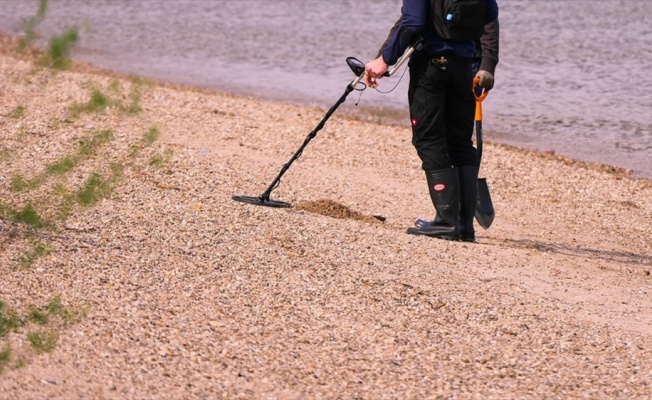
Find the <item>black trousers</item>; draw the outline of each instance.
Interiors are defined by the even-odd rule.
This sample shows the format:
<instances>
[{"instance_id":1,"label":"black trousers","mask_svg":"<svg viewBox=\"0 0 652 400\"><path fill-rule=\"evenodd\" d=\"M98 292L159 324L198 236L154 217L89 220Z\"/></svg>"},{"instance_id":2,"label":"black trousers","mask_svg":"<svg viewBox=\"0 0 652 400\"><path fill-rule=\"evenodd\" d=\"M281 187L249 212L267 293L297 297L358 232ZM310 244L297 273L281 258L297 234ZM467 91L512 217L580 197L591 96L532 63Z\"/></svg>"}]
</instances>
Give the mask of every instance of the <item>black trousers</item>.
<instances>
[{"instance_id":1,"label":"black trousers","mask_svg":"<svg viewBox=\"0 0 652 400\"><path fill-rule=\"evenodd\" d=\"M446 60L445 65L433 63L432 58L425 55L410 61L410 81L408 95L413 136L412 141L422 162L422 168L427 172L457 166L478 166L477 153L472 140L474 122L475 100L472 91L473 81L472 60L453 56L444 56Z\"/></svg>"}]
</instances>

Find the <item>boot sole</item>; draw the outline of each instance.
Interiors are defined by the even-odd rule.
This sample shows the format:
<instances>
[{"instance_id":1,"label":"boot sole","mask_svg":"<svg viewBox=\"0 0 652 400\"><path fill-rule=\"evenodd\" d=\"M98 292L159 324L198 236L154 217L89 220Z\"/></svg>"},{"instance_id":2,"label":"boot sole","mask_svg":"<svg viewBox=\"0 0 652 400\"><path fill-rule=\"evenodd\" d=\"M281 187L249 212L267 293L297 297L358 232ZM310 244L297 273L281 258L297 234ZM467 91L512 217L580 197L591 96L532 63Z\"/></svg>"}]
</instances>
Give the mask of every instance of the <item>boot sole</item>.
<instances>
[{"instance_id":1,"label":"boot sole","mask_svg":"<svg viewBox=\"0 0 652 400\"><path fill-rule=\"evenodd\" d=\"M416 229L421 230L431 225L432 221L417 219L415 222L415 228L410 228L412 229ZM467 236L463 233L462 233L459 240L463 242L475 242L475 237L473 236ZM428 234L422 233L415 233L413 234L420 235L426 235ZM450 240L454 240L452 239L447 239Z\"/></svg>"},{"instance_id":2,"label":"boot sole","mask_svg":"<svg viewBox=\"0 0 652 400\"><path fill-rule=\"evenodd\" d=\"M451 234L452 235L434 233L426 231L416 228L408 228L407 231L408 234L416 235L425 236L436 238L453 241L460 241L460 237L459 235Z\"/></svg>"}]
</instances>

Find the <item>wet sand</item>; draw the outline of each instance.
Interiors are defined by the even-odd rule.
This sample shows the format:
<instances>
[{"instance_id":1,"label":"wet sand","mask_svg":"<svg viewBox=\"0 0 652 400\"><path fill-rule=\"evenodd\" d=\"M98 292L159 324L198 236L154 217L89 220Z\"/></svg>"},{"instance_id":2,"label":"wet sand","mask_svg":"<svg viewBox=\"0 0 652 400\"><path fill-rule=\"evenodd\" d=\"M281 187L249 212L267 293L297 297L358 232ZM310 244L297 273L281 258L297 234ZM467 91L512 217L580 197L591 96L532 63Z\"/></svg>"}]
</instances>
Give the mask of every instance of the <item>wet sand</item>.
<instances>
[{"instance_id":1,"label":"wet sand","mask_svg":"<svg viewBox=\"0 0 652 400\"><path fill-rule=\"evenodd\" d=\"M226 398L230 399L563 398L643 399L652 397L652 325L652 243L652 182L615 167L577 162L554 155L490 143L486 144L481 175L488 179L497 215L490 229L477 228L477 243L452 242L407 235L404 230L418 217L431 216L432 208L407 127L385 125L335 114L288 172L272 197L296 205L289 209L272 209L233 202L231 195L260 195L327 110L264 101L133 78L77 64L70 71L56 72L35 66L37 56L16 55L13 40L3 37L0 48L0 147L0 277L0 300L24 321L0 337L0 349L12 350L0 373L0 399L173 399ZM56 294L75 319L58 312L43 326L28 317L31 309L41 310ZM106 111L74 113L89 101L93 88L113 99ZM38 229L12 220L29 203L49 225ZM51 351L37 352L29 340L33 332L53 332L58 340ZM85 206L79 200L92 176L98 176L97 201ZM107 130L112 134L95 151L81 152L81 144ZM76 163L63 174L49 173L51 166L71 154ZM16 175L37 185L17 191ZM140 111L130 113L126 105L133 104L137 92ZM36 244L47 250L34 257Z\"/></svg>"}]
</instances>

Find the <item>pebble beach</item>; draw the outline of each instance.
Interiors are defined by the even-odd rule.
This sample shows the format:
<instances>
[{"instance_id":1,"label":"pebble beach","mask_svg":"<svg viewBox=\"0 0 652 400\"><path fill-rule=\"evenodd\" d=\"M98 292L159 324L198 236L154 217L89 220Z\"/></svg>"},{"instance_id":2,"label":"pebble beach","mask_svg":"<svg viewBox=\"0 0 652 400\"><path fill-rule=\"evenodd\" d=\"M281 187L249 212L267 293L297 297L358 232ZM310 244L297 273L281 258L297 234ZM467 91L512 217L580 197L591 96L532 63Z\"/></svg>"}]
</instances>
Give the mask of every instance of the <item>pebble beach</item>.
<instances>
[{"instance_id":1,"label":"pebble beach","mask_svg":"<svg viewBox=\"0 0 652 400\"><path fill-rule=\"evenodd\" d=\"M456 242L406 235L407 226L434 213L407 125L389 125L336 112L285 175L271 197L294 205L284 210L233 202L232 195L260 196L328 110L266 101L120 74L75 62L62 71L42 66L38 50L18 51L16 39L0 36L0 354L0 399L652 399L652 181L612 166L575 161L558 155L485 142L480 176L487 178L497 218L487 231L476 225L476 243Z\"/></svg>"}]
</instances>

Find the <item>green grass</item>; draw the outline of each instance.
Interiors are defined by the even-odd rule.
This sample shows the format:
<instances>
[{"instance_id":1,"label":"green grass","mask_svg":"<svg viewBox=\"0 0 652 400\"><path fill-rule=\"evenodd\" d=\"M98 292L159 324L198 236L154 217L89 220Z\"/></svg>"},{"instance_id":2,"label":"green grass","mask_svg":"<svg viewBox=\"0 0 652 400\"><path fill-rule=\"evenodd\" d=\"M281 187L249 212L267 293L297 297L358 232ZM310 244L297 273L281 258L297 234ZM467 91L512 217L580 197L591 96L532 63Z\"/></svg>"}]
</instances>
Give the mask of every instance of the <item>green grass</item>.
<instances>
[{"instance_id":1,"label":"green grass","mask_svg":"<svg viewBox=\"0 0 652 400\"><path fill-rule=\"evenodd\" d=\"M49 321L49 319L48 314L41 311L33 307L32 307L27 317L28 321L33 322L39 325L46 325Z\"/></svg>"},{"instance_id":2,"label":"green grass","mask_svg":"<svg viewBox=\"0 0 652 400\"><path fill-rule=\"evenodd\" d=\"M12 218L13 222L21 223L33 227L42 227L46 225L40 216L31 204L27 204L22 210L18 211L14 211Z\"/></svg>"},{"instance_id":3,"label":"green grass","mask_svg":"<svg viewBox=\"0 0 652 400\"><path fill-rule=\"evenodd\" d=\"M47 311L52 314L61 316L66 310L63 304L59 295L54 295L50 300L46 306Z\"/></svg>"},{"instance_id":4,"label":"green grass","mask_svg":"<svg viewBox=\"0 0 652 400\"><path fill-rule=\"evenodd\" d=\"M103 112L113 104L113 102L110 97L102 92L96 88L92 88L90 94L90 96L88 101L84 103L73 103L70 108L70 112L73 117L78 117L82 113L94 113L98 114Z\"/></svg>"},{"instance_id":5,"label":"green grass","mask_svg":"<svg viewBox=\"0 0 652 400\"><path fill-rule=\"evenodd\" d=\"M109 179L103 179L99 173L95 172L88 178L84 186L78 191L76 196L79 203L84 206L90 206L96 203L99 199L108 197L113 191L118 182L123 178L124 170L124 165L120 163L112 163L110 166L111 173Z\"/></svg>"},{"instance_id":6,"label":"green grass","mask_svg":"<svg viewBox=\"0 0 652 400\"><path fill-rule=\"evenodd\" d=\"M0 300L0 338L6 336L9 332L17 330L22 324L20 319L15 311L7 307L5 303Z\"/></svg>"},{"instance_id":7,"label":"green grass","mask_svg":"<svg viewBox=\"0 0 652 400\"><path fill-rule=\"evenodd\" d=\"M22 175L16 174L11 178L10 187L13 191L18 192L32 190L38 187L45 181L46 175L63 175L67 173L79 164L82 160L94 155L101 146L113 139L113 135L112 131L107 129L96 132L89 136L83 137L79 142L77 150L72 154L63 157L46 166L45 173L37 176L30 180L25 179Z\"/></svg>"},{"instance_id":8,"label":"green grass","mask_svg":"<svg viewBox=\"0 0 652 400\"><path fill-rule=\"evenodd\" d=\"M36 350L39 353L47 352L51 352L56 346L58 339L58 334L53 331L48 331L44 332L31 332L27 334L27 339Z\"/></svg>"},{"instance_id":9,"label":"green grass","mask_svg":"<svg viewBox=\"0 0 652 400\"><path fill-rule=\"evenodd\" d=\"M3 146L0 146L0 161L7 161L11 159L12 158L12 154L11 150Z\"/></svg>"},{"instance_id":10,"label":"green grass","mask_svg":"<svg viewBox=\"0 0 652 400\"><path fill-rule=\"evenodd\" d=\"M31 204L25 205L21 210L17 210L7 204L0 202L0 218L7 220L11 222L23 224L31 227L38 228L44 227L49 225L38 213Z\"/></svg>"},{"instance_id":11,"label":"green grass","mask_svg":"<svg viewBox=\"0 0 652 400\"><path fill-rule=\"evenodd\" d=\"M149 146L156 142L160 136L160 131L155 127L151 127L145 134L143 137L142 141L145 146Z\"/></svg>"},{"instance_id":12,"label":"green grass","mask_svg":"<svg viewBox=\"0 0 652 400\"><path fill-rule=\"evenodd\" d=\"M97 132L89 137L85 137L81 139L79 144L78 155L81 157L87 157L95 153L98 148L104 144L112 140L114 136L111 130L108 129Z\"/></svg>"},{"instance_id":13,"label":"green grass","mask_svg":"<svg viewBox=\"0 0 652 400\"><path fill-rule=\"evenodd\" d=\"M72 49L79 39L79 35L77 27L72 27L67 29L59 35L52 36L49 40L45 51L39 62L40 65L60 70L68 67L70 63L70 58ZM48 6L48 0L40 0L36 15L24 20L22 24L23 36L19 43L19 51L24 51L29 46L33 44L40 36L37 32L37 28L46 17Z\"/></svg>"},{"instance_id":14,"label":"green grass","mask_svg":"<svg viewBox=\"0 0 652 400\"><path fill-rule=\"evenodd\" d=\"M46 309L49 314L52 315L58 316L65 327L66 326L78 322L82 317L86 316L88 309L87 307L66 307L62 304L61 299L58 295L54 295L51 299L47 305L46 304Z\"/></svg>"},{"instance_id":15,"label":"green grass","mask_svg":"<svg viewBox=\"0 0 652 400\"><path fill-rule=\"evenodd\" d=\"M88 108L88 111L97 112L106 110L111 104L111 99L106 95L97 89L92 90L90 99L87 104Z\"/></svg>"},{"instance_id":16,"label":"green grass","mask_svg":"<svg viewBox=\"0 0 652 400\"><path fill-rule=\"evenodd\" d=\"M67 156L58 160L51 164L46 167L46 171L48 174L61 175L66 173L76 166L77 162L76 158L71 156Z\"/></svg>"},{"instance_id":17,"label":"green grass","mask_svg":"<svg viewBox=\"0 0 652 400\"><path fill-rule=\"evenodd\" d=\"M141 94L140 90L136 89L137 90L132 90L132 91L129 96L130 100L130 102L126 108L125 110L128 114L133 115L139 114L142 110L142 106L140 104L141 98Z\"/></svg>"},{"instance_id":18,"label":"green grass","mask_svg":"<svg viewBox=\"0 0 652 400\"><path fill-rule=\"evenodd\" d=\"M77 197L79 203L85 206L89 206L95 203L99 199L100 195L100 188L102 184L102 180L100 175L95 172L87 179L86 183L82 189L78 192Z\"/></svg>"},{"instance_id":19,"label":"green grass","mask_svg":"<svg viewBox=\"0 0 652 400\"><path fill-rule=\"evenodd\" d=\"M35 243L32 248L25 253L21 257L19 261L21 266L25 267L29 267L39 258L47 255L52 251L49 247L43 244L39 243Z\"/></svg>"},{"instance_id":20,"label":"green grass","mask_svg":"<svg viewBox=\"0 0 652 400\"><path fill-rule=\"evenodd\" d=\"M149 159L149 165L152 167L156 168L160 168L165 164L166 160L164 156L160 154L156 154Z\"/></svg>"},{"instance_id":21,"label":"green grass","mask_svg":"<svg viewBox=\"0 0 652 400\"><path fill-rule=\"evenodd\" d=\"M60 35L51 37L48 43L44 56L41 60L41 65L49 67L54 69L61 70L68 68L70 61L70 56L72 49L79 39L78 29L74 27L69 28Z\"/></svg>"},{"instance_id":22,"label":"green grass","mask_svg":"<svg viewBox=\"0 0 652 400\"><path fill-rule=\"evenodd\" d=\"M9 345L7 344L0 352L0 373L2 373L7 365L8 365L11 359L11 349Z\"/></svg>"},{"instance_id":23,"label":"green grass","mask_svg":"<svg viewBox=\"0 0 652 400\"><path fill-rule=\"evenodd\" d=\"M57 207L57 218L62 221L64 221L71 215L73 211L74 197L66 187L62 185L56 185L54 189L53 195L59 199L59 207Z\"/></svg>"},{"instance_id":24,"label":"green grass","mask_svg":"<svg viewBox=\"0 0 652 400\"><path fill-rule=\"evenodd\" d=\"M60 173L59 174L67 172L79 163L81 160L89 157L96 153L97 149L104 144L113 139L113 133L109 130L102 130L89 137L85 137L80 140L77 152L71 156L67 156L48 167L48 172L51 173Z\"/></svg>"},{"instance_id":25,"label":"green grass","mask_svg":"<svg viewBox=\"0 0 652 400\"><path fill-rule=\"evenodd\" d=\"M26 180L21 174L16 174L12 176L10 183L10 189L16 192L20 192L24 191L31 190L37 187L41 184L41 179L37 177L37 178L30 180Z\"/></svg>"},{"instance_id":26,"label":"green grass","mask_svg":"<svg viewBox=\"0 0 652 400\"><path fill-rule=\"evenodd\" d=\"M26 339L38 353L50 352L54 350L58 342L59 336L64 329L87 315L88 307L70 307L63 304L59 295L53 295L44 306L38 307L31 305L25 312L19 313L23 315L22 319L17 312L7 306L4 302L0 300L0 340L12 332L19 335L26 335ZM8 341L0 351L0 374L6 368L17 369L25 365L28 360L21 358L12 361L12 352Z\"/></svg>"},{"instance_id":27,"label":"green grass","mask_svg":"<svg viewBox=\"0 0 652 400\"><path fill-rule=\"evenodd\" d=\"M131 146L130 157L136 157L140 152L144 148L150 146L158 140L160 136L160 130L156 127L151 127L143 136L139 142Z\"/></svg>"},{"instance_id":28,"label":"green grass","mask_svg":"<svg viewBox=\"0 0 652 400\"><path fill-rule=\"evenodd\" d=\"M36 15L27 19L23 21L22 26L24 37L20 39L19 46L19 50L23 51L39 37L36 31L37 26L42 22L46 15L47 11L48 0L40 0Z\"/></svg>"},{"instance_id":29,"label":"green grass","mask_svg":"<svg viewBox=\"0 0 652 400\"><path fill-rule=\"evenodd\" d=\"M141 102L142 94L139 86L133 86L128 96L128 101L125 103L121 98L115 98L121 96L119 84L114 82L109 85L108 90L112 93L112 97L97 88L91 88L89 99L86 103L73 103L70 109L71 116L75 118L84 113L94 113L98 114L104 112L111 107L131 115L139 114L142 110Z\"/></svg>"},{"instance_id":30,"label":"green grass","mask_svg":"<svg viewBox=\"0 0 652 400\"><path fill-rule=\"evenodd\" d=\"M18 106L11 112L10 117L14 119L21 119L25 117L26 109L24 106Z\"/></svg>"}]
</instances>

